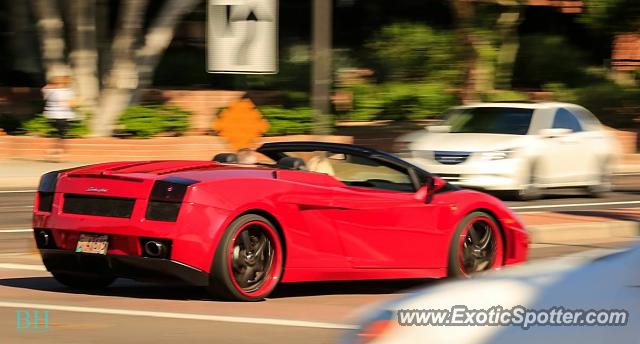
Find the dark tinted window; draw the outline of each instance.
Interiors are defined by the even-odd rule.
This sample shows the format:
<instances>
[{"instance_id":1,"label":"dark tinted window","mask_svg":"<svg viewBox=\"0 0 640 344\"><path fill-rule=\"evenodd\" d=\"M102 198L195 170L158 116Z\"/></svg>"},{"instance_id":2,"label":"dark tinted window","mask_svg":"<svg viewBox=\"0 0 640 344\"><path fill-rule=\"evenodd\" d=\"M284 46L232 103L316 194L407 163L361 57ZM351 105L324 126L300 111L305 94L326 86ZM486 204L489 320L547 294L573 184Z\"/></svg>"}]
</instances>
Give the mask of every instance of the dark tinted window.
<instances>
[{"instance_id":1,"label":"dark tinted window","mask_svg":"<svg viewBox=\"0 0 640 344\"><path fill-rule=\"evenodd\" d=\"M529 129L533 112L533 109L493 107L479 107L477 108L457 109L450 113L447 118L447 122L451 127L450 133L488 133L503 134L526 135Z\"/></svg>"},{"instance_id":2,"label":"dark tinted window","mask_svg":"<svg viewBox=\"0 0 640 344\"><path fill-rule=\"evenodd\" d=\"M557 110L555 115L552 128L563 128L572 130L574 132L578 132L582 131L582 127L576 117L570 112L567 109L561 108Z\"/></svg>"}]
</instances>

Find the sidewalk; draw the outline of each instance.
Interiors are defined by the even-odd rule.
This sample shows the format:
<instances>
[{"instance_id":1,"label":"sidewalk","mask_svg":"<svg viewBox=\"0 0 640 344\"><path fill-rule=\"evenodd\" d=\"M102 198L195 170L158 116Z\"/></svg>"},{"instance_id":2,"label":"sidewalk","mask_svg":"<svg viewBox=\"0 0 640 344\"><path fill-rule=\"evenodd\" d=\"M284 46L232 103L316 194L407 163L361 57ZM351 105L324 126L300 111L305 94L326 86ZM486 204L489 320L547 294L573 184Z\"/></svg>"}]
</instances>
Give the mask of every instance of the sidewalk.
<instances>
[{"instance_id":1,"label":"sidewalk","mask_svg":"<svg viewBox=\"0 0 640 344\"><path fill-rule=\"evenodd\" d=\"M621 241L640 236L640 208L627 208L623 209L590 210L572 211L546 212L518 213L518 215L525 224L530 236L530 243L535 244L546 244L579 245L617 241Z\"/></svg>"},{"instance_id":2,"label":"sidewalk","mask_svg":"<svg viewBox=\"0 0 640 344\"><path fill-rule=\"evenodd\" d=\"M85 165L88 163L72 162L74 163L60 163L26 160L15 160L0 160L0 188L10 188L14 189L21 188L33 188L37 187L41 175L50 171L65 169Z\"/></svg>"}]
</instances>

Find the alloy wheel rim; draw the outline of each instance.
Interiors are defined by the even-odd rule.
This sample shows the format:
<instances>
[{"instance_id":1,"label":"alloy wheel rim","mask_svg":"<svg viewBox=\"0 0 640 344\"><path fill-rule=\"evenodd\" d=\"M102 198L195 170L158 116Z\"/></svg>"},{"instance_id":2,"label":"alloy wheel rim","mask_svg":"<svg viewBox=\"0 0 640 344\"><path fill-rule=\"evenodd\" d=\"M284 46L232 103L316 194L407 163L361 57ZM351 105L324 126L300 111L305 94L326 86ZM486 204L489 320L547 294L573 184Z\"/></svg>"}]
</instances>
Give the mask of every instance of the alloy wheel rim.
<instances>
[{"instance_id":1,"label":"alloy wheel rim","mask_svg":"<svg viewBox=\"0 0 640 344\"><path fill-rule=\"evenodd\" d=\"M274 259L276 254L273 239L270 232L264 228L264 225L260 223L249 223L242 228L236 235L231 247L229 261L230 259L230 273L235 285L241 289L244 293L253 293L259 291L268 282L273 271L273 267Z\"/></svg>"},{"instance_id":2,"label":"alloy wheel rim","mask_svg":"<svg viewBox=\"0 0 640 344\"><path fill-rule=\"evenodd\" d=\"M459 264L461 272L466 276L498 267L502 258L501 240L500 235L495 224L487 219L483 218L476 218L468 224L460 238L459 255Z\"/></svg>"}]
</instances>

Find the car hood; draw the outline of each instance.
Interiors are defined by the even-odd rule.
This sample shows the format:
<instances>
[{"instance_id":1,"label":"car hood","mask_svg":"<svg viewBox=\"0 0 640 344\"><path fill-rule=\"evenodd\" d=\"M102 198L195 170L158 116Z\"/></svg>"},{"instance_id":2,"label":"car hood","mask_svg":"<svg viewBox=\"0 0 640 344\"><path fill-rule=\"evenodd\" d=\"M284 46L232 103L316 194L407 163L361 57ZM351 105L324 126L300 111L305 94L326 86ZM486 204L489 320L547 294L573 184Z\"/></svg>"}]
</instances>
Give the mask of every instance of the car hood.
<instances>
[{"instance_id":1,"label":"car hood","mask_svg":"<svg viewBox=\"0 0 640 344\"><path fill-rule=\"evenodd\" d=\"M408 148L413 151L418 150L441 151L459 151L470 152L499 150L515 148L523 145L531 138L526 135L493 134L479 133L428 133L428 132L414 139Z\"/></svg>"}]
</instances>

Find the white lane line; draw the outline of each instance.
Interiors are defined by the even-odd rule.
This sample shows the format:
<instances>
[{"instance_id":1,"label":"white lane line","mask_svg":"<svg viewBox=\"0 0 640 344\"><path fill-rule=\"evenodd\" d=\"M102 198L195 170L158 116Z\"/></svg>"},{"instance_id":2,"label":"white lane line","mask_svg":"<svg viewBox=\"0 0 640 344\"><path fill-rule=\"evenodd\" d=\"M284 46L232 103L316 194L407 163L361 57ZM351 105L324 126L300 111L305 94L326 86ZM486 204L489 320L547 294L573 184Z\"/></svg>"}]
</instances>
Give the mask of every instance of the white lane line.
<instances>
[{"instance_id":1,"label":"white lane line","mask_svg":"<svg viewBox=\"0 0 640 344\"><path fill-rule=\"evenodd\" d=\"M640 201L615 201L613 202L586 203L563 204L549 205L523 206L519 206L513 207L509 207L514 210L535 209L555 208L576 207L594 206L615 205L621 205L640 204Z\"/></svg>"},{"instance_id":2,"label":"white lane line","mask_svg":"<svg viewBox=\"0 0 640 344\"><path fill-rule=\"evenodd\" d=\"M38 190L0 190L0 194L17 193L34 193Z\"/></svg>"},{"instance_id":3,"label":"white lane line","mask_svg":"<svg viewBox=\"0 0 640 344\"><path fill-rule=\"evenodd\" d=\"M332 323L296 320L269 318L244 317L232 316L166 312L146 311L123 309L59 305L47 304L17 303L11 302L0 302L0 307L7 308L23 308L45 310L66 311L71 312L104 314L147 317L211 321L216 322L239 323L261 325L269 325L293 327L317 328L330 329L356 329L357 326L349 324Z\"/></svg>"},{"instance_id":4,"label":"white lane line","mask_svg":"<svg viewBox=\"0 0 640 344\"><path fill-rule=\"evenodd\" d=\"M0 206L0 210L17 209L31 209L34 207L31 205L23 205L21 206L17 205L15 206Z\"/></svg>"},{"instance_id":5,"label":"white lane line","mask_svg":"<svg viewBox=\"0 0 640 344\"><path fill-rule=\"evenodd\" d=\"M24 228L22 229L0 229L0 234L7 233L16 233L29 232L33 232L33 229L29 228Z\"/></svg>"},{"instance_id":6,"label":"white lane line","mask_svg":"<svg viewBox=\"0 0 640 344\"><path fill-rule=\"evenodd\" d=\"M27 264L5 263L0 263L0 269L24 270L37 271L46 271L46 268L42 265Z\"/></svg>"}]
</instances>

